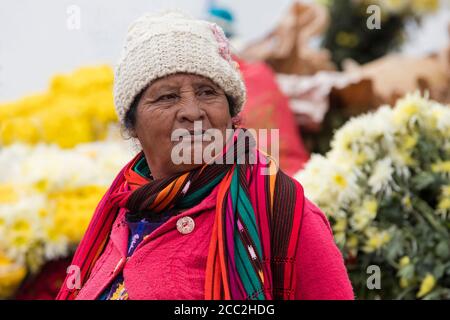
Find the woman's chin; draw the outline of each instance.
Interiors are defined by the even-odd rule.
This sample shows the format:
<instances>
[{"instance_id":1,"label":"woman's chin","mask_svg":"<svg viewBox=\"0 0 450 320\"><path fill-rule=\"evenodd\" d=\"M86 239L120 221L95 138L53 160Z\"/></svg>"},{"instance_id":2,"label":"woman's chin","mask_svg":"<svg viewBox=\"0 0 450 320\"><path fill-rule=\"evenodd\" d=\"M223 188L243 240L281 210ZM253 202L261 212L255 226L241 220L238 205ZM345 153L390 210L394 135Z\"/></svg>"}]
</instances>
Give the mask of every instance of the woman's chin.
<instances>
[{"instance_id":1,"label":"woman's chin","mask_svg":"<svg viewBox=\"0 0 450 320\"><path fill-rule=\"evenodd\" d=\"M203 163L197 164L191 163L193 164L183 164L177 165L177 172L180 173L191 171L203 165Z\"/></svg>"}]
</instances>

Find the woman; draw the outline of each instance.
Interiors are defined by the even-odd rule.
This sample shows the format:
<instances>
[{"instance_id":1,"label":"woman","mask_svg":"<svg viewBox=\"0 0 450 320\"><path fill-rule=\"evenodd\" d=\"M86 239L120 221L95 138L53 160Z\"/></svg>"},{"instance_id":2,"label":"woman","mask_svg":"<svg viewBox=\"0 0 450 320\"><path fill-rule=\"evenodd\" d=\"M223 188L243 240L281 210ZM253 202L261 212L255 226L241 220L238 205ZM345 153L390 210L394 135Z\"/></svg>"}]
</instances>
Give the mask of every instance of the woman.
<instances>
[{"instance_id":1,"label":"woman","mask_svg":"<svg viewBox=\"0 0 450 320\"><path fill-rule=\"evenodd\" d=\"M245 101L245 88L235 63L231 58L227 39L217 25L189 18L179 13L173 12L159 15L147 15L137 20L130 28L123 54L117 66L114 93L118 116L126 131L141 144L142 151L123 168L99 204L86 233L75 254L69 273L57 299L353 299L353 293L340 253L334 243L329 224L321 211L305 198L300 184L276 169L274 162L256 148L245 129L235 127L235 120ZM212 144L211 158L192 161ZM179 154L173 151L181 145L188 161L179 161ZM209 131L220 134L224 139L206 139ZM188 142L174 139L173 134L181 131Z\"/></svg>"}]
</instances>

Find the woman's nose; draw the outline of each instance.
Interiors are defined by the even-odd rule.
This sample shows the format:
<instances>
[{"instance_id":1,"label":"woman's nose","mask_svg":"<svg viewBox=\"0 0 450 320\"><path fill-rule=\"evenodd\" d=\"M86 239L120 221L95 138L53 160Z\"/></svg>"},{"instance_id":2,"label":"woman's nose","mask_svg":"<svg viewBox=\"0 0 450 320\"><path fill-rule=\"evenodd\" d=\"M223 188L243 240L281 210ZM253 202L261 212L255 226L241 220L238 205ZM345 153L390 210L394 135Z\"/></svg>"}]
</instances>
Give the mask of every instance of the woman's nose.
<instances>
[{"instance_id":1,"label":"woman's nose","mask_svg":"<svg viewBox=\"0 0 450 320\"><path fill-rule=\"evenodd\" d=\"M187 99L178 113L178 119L180 122L187 121L192 122L202 120L205 118L205 112L200 106L199 102L194 98L190 98L188 99Z\"/></svg>"}]
</instances>

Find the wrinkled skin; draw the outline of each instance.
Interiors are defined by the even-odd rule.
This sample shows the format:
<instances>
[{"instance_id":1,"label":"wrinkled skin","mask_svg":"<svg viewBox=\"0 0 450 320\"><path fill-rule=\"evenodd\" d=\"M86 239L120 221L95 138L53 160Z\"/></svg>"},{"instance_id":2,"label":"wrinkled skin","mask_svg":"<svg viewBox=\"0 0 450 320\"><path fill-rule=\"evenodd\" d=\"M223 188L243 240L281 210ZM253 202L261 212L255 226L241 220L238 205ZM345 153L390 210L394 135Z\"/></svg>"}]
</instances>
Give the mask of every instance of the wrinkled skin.
<instances>
[{"instance_id":1,"label":"wrinkled skin","mask_svg":"<svg viewBox=\"0 0 450 320\"><path fill-rule=\"evenodd\" d=\"M195 74L178 73L155 80L147 87L137 105L136 119L135 126L131 133L132 136L138 139L142 147L154 179L159 179L171 176L178 173L191 170L202 164L175 164L171 157L173 147L180 142L171 140L173 130L178 129L188 129L193 135L194 122L200 121L203 130L214 129L221 130L224 143L226 139L226 129L232 128L232 119L230 114L228 100L223 90L210 79ZM204 141L199 143L205 147L212 142ZM192 159L195 154L192 150ZM195 138L191 134L190 138Z\"/></svg>"}]
</instances>

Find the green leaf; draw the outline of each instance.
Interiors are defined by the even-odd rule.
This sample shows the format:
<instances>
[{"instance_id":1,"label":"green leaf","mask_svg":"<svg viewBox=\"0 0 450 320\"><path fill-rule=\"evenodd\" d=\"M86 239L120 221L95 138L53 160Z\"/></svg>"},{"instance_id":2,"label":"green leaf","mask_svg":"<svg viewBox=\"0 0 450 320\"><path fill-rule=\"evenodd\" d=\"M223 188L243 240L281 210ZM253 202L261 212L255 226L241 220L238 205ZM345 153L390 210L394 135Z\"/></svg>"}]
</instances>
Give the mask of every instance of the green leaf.
<instances>
[{"instance_id":1,"label":"green leaf","mask_svg":"<svg viewBox=\"0 0 450 320\"><path fill-rule=\"evenodd\" d=\"M424 190L435 182L435 178L433 174L428 172L422 172L418 174L411 178L411 182L414 189L418 191Z\"/></svg>"},{"instance_id":2,"label":"green leaf","mask_svg":"<svg viewBox=\"0 0 450 320\"><path fill-rule=\"evenodd\" d=\"M434 268L433 273L437 279L441 278L444 274L445 270L445 265L443 264L439 264Z\"/></svg>"},{"instance_id":3,"label":"green leaf","mask_svg":"<svg viewBox=\"0 0 450 320\"><path fill-rule=\"evenodd\" d=\"M446 259L448 258L450 254L450 250L448 242L448 238L446 242L445 240L442 241L437 245L435 250L437 255L440 257L444 259Z\"/></svg>"}]
</instances>

